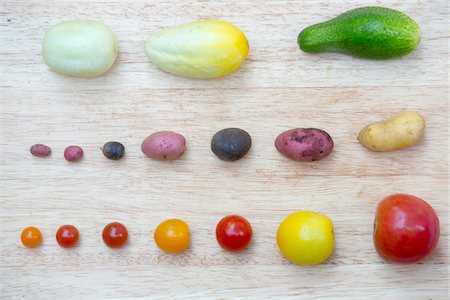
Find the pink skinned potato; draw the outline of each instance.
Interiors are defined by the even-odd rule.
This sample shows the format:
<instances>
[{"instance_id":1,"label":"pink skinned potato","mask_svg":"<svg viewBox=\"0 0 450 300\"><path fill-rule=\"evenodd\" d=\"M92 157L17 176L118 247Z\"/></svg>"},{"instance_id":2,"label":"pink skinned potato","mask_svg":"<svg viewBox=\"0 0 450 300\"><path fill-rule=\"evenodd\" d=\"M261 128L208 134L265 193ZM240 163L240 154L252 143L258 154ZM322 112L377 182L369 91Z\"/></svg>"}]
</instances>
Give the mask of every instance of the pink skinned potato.
<instances>
[{"instance_id":1,"label":"pink skinned potato","mask_svg":"<svg viewBox=\"0 0 450 300\"><path fill-rule=\"evenodd\" d=\"M145 139L141 145L141 149L144 154L149 157L156 160L176 160L182 156L186 149L186 142L185 138L181 135L175 132L169 131L160 131L152 134Z\"/></svg>"},{"instance_id":2,"label":"pink skinned potato","mask_svg":"<svg viewBox=\"0 0 450 300\"><path fill-rule=\"evenodd\" d=\"M35 156L40 157L46 157L50 155L51 153L51 148L43 144L36 144L30 147L30 153Z\"/></svg>"},{"instance_id":3,"label":"pink skinned potato","mask_svg":"<svg viewBox=\"0 0 450 300\"><path fill-rule=\"evenodd\" d=\"M83 155L83 151L81 147L77 146L67 146L64 152L64 156L66 160L71 162L75 162L81 159Z\"/></svg>"},{"instance_id":4,"label":"pink skinned potato","mask_svg":"<svg viewBox=\"0 0 450 300\"><path fill-rule=\"evenodd\" d=\"M322 130L314 128L295 128L282 133L275 139L275 147L280 153L286 157L296 161L308 162L321 160L324 159L332 152L334 144L332 139L328 133Z\"/></svg>"}]
</instances>

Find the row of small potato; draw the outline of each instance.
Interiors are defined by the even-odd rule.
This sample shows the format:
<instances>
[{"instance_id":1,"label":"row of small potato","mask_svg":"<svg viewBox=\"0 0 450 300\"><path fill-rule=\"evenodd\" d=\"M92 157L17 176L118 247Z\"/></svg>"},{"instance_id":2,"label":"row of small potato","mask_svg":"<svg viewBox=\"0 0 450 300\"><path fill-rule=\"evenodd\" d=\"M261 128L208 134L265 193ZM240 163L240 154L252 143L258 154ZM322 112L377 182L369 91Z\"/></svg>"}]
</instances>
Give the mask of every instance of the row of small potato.
<instances>
[{"instance_id":1,"label":"row of small potato","mask_svg":"<svg viewBox=\"0 0 450 300\"><path fill-rule=\"evenodd\" d=\"M369 124L360 132L358 139L362 145L374 151L391 151L415 145L420 140L424 133L425 123L423 118L417 112L403 112L386 121ZM282 133L275 139L275 147L280 153L289 158L298 161L317 161L325 158L333 151L334 143L330 135L323 130L312 128L295 128ZM246 155L252 144L250 135L244 130L237 128L227 128L216 132L211 141L211 149L216 156L225 161L237 161ZM181 157L186 149L186 140L182 135L171 131L160 131L152 134L143 141L141 147L144 154L155 160L175 160ZM125 152L125 148L121 143L112 141L105 144L102 149L105 156L110 159L117 160L122 158ZM78 146L68 146L63 153L67 161L78 161L83 155L83 150ZM40 157L50 156L51 148L42 144L35 144L30 149L31 154Z\"/></svg>"},{"instance_id":2,"label":"row of small potato","mask_svg":"<svg viewBox=\"0 0 450 300\"><path fill-rule=\"evenodd\" d=\"M249 50L247 37L235 26L227 22L214 20L203 20L170 28L149 37L145 44L145 53L152 62L162 69L173 74L193 78L209 79L224 76L237 70L247 57ZM398 11L382 7L365 7L352 10L326 22L309 26L298 35L298 45L305 52L313 53L329 51L338 52L371 59L385 59L402 56L414 50L420 42L420 29L416 22L406 15ZM63 75L81 77L95 77L107 72L114 63L118 52L116 35L102 22L87 20L72 20L62 22L49 29L44 37L43 46L44 59L50 68Z\"/></svg>"},{"instance_id":3,"label":"row of small potato","mask_svg":"<svg viewBox=\"0 0 450 300\"><path fill-rule=\"evenodd\" d=\"M404 194L394 194L382 200L378 205L375 217L373 237L376 249L381 256L393 262L404 263L414 263L422 260L432 253L437 245L440 234L439 220L433 208L425 201L415 196ZM293 263L303 265L313 265L321 263L329 257L334 249L334 234L333 223L329 218L322 214L310 211L298 211L286 217L279 226L277 233L277 244L283 255ZM253 232L252 227L245 218L237 215L230 215L223 218L216 226L216 238L220 246L226 250L236 252L245 250L251 242ZM169 253L180 253L186 250L190 244L190 235L189 226L183 221L179 219L169 219L159 224L154 233L154 239L158 247L162 250ZM128 230L122 223L114 222L104 226L102 237L105 244L112 248L121 248L128 242ZM72 225L62 225L56 233L56 241L61 247L70 248L76 246L80 235L78 229ZM21 239L24 246L32 248L39 246L42 241L42 233L35 227L31 226L24 229L21 235Z\"/></svg>"}]
</instances>

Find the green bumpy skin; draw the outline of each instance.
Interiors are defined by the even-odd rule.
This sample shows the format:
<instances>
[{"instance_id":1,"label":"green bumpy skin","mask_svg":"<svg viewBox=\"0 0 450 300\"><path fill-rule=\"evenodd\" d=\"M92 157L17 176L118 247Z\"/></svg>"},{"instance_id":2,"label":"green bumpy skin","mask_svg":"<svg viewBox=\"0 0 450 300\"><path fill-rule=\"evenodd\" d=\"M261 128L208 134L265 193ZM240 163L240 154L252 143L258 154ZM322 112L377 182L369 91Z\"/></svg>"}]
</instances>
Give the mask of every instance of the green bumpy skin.
<instances>
[{"instance_id":1,"label":"green bumpy skin","mask_svg":"<svg viewBox=\"0 0 450 300\"><path fill-rule=\"evenodd\" d=\"M391 9L380 7L364 7L351 10L340 15L328 21L310 26L299 33L298 40L298 45L304 51L309 53L332 52L337 52L359 57L373 59L386 59L403 56L413 51L418 45L420 41L420 29L418 24L412 19L404 13Z\"/></svg>"}]
</instances>

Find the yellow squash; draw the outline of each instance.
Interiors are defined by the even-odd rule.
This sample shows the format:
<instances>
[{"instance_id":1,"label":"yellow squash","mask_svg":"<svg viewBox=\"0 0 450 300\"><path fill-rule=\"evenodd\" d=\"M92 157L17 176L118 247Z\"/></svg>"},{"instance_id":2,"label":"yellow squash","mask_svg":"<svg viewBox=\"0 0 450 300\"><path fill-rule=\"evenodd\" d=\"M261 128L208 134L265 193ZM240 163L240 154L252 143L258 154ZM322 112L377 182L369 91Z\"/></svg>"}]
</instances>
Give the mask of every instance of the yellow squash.
<instances>
[{"instance_id":1,"label":"yellow squash","mask_svg":"<svg viewBox=\"0 0 450 300\"><path fill-rule=\"evenodd\" d=\"M205 20L185 24L164 30L149 37L145 44L145 52L150 61L162 69L170 73L181 76L193 78L208 79L224 76L238 69L241 64L246 58L248 54L249 48L248 42L244 34L236 27L228 22L212 20Z\"/></svg>"}]
</instances>

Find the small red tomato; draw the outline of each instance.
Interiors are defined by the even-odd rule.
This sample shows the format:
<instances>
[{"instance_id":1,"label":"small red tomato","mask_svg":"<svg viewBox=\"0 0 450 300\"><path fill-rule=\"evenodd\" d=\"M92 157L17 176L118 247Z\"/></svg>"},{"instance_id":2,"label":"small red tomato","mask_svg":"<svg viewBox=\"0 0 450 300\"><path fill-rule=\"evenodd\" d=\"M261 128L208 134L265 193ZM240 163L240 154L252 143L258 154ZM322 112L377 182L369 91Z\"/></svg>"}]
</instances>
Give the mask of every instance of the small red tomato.
<instances>
[{"instance_id":1,"label":"small red tomato","mask_svg":"<svg viewBox=\"0 0 450 300\"><path fill-rule=\"evenodd\" d=\"M113 222L105 226L102 235L103 240L106 245L112 248L119 248L123 246L127 241L128 237L128 232L126 227L122 224L117 222Z\"/></svg>"},{"instance_id":2,"label":"small red tomato","mask_svg":"<svg viewBox=\"0 0 450 300\"><path fill-rule=\"evenodd\" d=\"M243 250L247 247L251 240L252 236L252 228L249 222L244 218L240 216L234 215L230 215L225 217L217 224L216 231L216 236L217 240L221 247L229 251L233 251L234 252Z\"/></svg>"},{"instance_id":3,"label":"small red tomato","mask_svg":"<svg viewBox=\"0 0 450 300\"><path fill-rule=\"evenodd\" d=\"M56 239L58 243L61 247L68 248L75 246L77 244L79 237L79 232L77 228L75 226L71 225L62 225L58 230L56 234Z\"/></svg>"},{"instance_id":4,"label":"small red tomato","mask_svg":"<svg viewBox=\"0 0 450 300\"><path fill-rule=\"evenodd\" d=\"M404 194L395 194L385 198L378 204L374 227L374 241L376 249L381 256L393 262L404 263L415 263L427 257L435 248L438 242L440 233L440 229L438 217L432 207L425 201L415 196Z\"/></svg>"}]
</instances>

